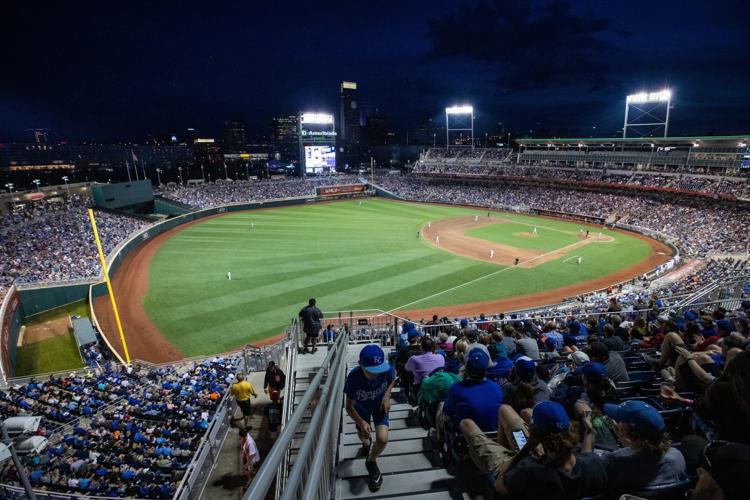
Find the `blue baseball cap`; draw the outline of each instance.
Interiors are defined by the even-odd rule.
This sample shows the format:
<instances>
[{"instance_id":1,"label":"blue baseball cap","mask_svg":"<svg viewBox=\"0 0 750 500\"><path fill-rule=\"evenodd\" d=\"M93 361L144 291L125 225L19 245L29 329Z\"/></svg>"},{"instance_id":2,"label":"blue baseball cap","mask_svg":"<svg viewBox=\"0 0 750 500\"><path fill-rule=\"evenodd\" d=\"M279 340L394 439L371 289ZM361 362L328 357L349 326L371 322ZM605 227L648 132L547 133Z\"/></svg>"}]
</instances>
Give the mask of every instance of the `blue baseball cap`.
<instances>
[{"instance_id":1,"label":"blue baseball cap","mask_svg":"<svg viewBox=\"0 0 750 500\"><path fill-rule=\"evenodd\" d=\"M717 328L721 329L727 332L731 332L732 328L732 324L730 320L724 319L716 321L716 324Z\"/></svg>"},{"instance_id":2,"label":"blue baseball cap","mask_svg":"<svg viewBox=\"0 0 750 500\"><path fill-rule=\"evenodd\" d=\"M460 324L461 327L467 327L469 323L467 319L461 319Z\"/></svg>"},{"instance_id":3,"label":"blue baseball cap","mask_svg":"<svg viewBox=\"0 0 750 500\"><path fill-rule=\"evenodd\" d=\"M369 344L362 349L359 356L359 362L361 367L365 370L371 373L383 373L391 369L390 365L387 360L383 351L378 345L373 344Z\"/></svg>"},{"instance_id":4,"label":"blue baseball cap","mask_svg":"<svg viewBox=\"0 0 750 500\"><path fill-rule=\"evenodd\" d=\"M689 322L692 322L698 319L698 315L695 311L691 310L688 310L685 314L685 320Z\"/></svg>"},{"instance_id":5,"label":"blue baseball cap","mask_svg":"<svg viewBox=\"0 0 750 500\"><path fill-rule=\"evenodd\" d=\"M515 360L514 364L516 372L519 377L523 379L532 379L536 372L536 365L534 361L530 358L526 356L521 356Z\"/></svg>"},{"instance_id":6,"label":"blue baseball cap","mask_svg":"<svg viewBox=\"0 0 750 500\"><path fill-rule=\"evenodd\" d=\"M602 378L607 377L608 373L607 368L603 365L599 363L595 362L588 362L583 365L581 369L582 375L589 377L593 377Z\"/></svg>"},{"instance_id":7,"label":"blue baseball cap","mask_svg":"<svg viewBox=\"0 0 750 500\"><path fill-rule=\"evenodd\" d=\"M628 400L618 405L612 404L603 404L603 413L613 420L626 424L634 428L638 433L651 438L656 438L660 437L665 428L665 423L660 413L652 406L640 400Z\"/></svg>"},{"instance_id":8,"label":"blue baseball cap","mask_svg":"<svg viewBox=\"0 0 750 500\"><path fill-rule=\"evenodd\" d=\"M556 402L550 401L542 402L535 405L532 412L532 426L537 430L544 434L560 431L564 431L568 429L570 425L570 421L566 412L563 406Z\"/></svg>"},{"instance_id":9,"label":"blue baseball cap","mask_svg":"<svg viewBox=\"0 0 750 500\"><path fill-rule=\"evenodd\" d=\"M408 338L410 339L412 338L421 336L421 334L418 330L414 329L410 329L407 333Z\"/></svg>"},{"instance_id":10,"label":"blue baseball cap","mask_svg":"<svg viewBox=\"0 0 750 500\"><path fill-rule=\"evenodd\" d=\"M475 377L483 377L488 369L490 361L489 356L485 353L483 349L472 349L469 353L465 366L467 373Z\"/></svg>"}]
</instances>

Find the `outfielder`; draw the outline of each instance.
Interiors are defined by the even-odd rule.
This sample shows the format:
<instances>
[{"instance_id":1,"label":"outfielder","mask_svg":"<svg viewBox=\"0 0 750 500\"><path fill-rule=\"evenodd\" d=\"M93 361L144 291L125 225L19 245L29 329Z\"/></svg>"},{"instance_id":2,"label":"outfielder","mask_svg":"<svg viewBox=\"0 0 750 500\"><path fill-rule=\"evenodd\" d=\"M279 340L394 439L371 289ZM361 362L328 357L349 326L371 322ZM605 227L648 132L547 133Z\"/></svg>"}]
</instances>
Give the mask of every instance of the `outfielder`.
<instances>
[{"instance_id":1,"label":"outfielder","mask_svg":"<svg viewBox=\"0 0 750 500\"><path fill-rule=\"evenodd\" d=\"M226 276L229 281L231 281L232 277L231 275L231 271L227 272Z\"/></svg>"},{"instance_id":2,"label":"outfielder","mask_svg":"<svg viewBox=\"0 0 750 500\"><path fill-rule=\"evenodd\" d=\"M580 265L582 261L582 257L580 256L578 256L577 260L577 264Z\"/></svg>"},{"instance_id":3,"label":"outfielder","mask_svg":"<svg viewBox=\"0 0 750 500\"><path fill-rule=\"evenodd\" d=\"M533 230L533 234L535 234L536 236L537 232L537 227L534 227Z\"/></svg>"}]
</instances>

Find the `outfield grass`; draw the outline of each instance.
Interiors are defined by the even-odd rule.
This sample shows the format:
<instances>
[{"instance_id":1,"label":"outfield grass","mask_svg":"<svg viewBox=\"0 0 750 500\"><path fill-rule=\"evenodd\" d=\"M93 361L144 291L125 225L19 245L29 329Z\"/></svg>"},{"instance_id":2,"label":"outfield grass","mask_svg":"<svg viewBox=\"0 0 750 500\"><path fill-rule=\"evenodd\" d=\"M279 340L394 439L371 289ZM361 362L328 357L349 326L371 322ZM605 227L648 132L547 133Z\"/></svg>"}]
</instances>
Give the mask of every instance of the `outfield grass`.
<instances>
[{"instance_id":1,"label":"outfield grass","mask_svg":"<svg viewBox=\"0 0 750 500\"><path fill-rule=\"evenodd\" d=\"M581 266L558 259L531 269L509 268L468 259L441 250L416 237L418 230L430 221L470 214L486 215L486 211L448 206L398 203L380 199L368 199L360 206L356 200L229 214L190 226L165 242L154 257L149 272L149 291L143 303L152 320L166 337L188 356L220 352L279 333L310 297L317 297L320 308L327 311L372 308L388 310L409 304L410 309L475 302L537 292L599 277L634 264L649 256L647 243L624 234L605 232L616 240L606 244L590 244L574 251L585 260ZM564 231L577 231L581 227L599 232L594 226L503 213L498 217ZM417 302L426 297L484 276L479 282ZM232 282L225 279L228 271L232 272ZM501 241L518 247L517 241Z\"/></svg>"},{"instance_id":2,"label":"outfield grass","mask_svg":"<svg viewBox=\"0 0 750 500\"><path fill-rule=\"evenodd\" d=\"M19 347L16 352L15 375L20 376L74 369L83 367L73 333L68 334L29 344Z\"/></svg>"},{"instance_id":3,"label":"outfield grass","mask_svg":"<svg viewBox=\"0 0 750 500\"><path fill-rule=\"evenodd\" d=\"M19 347L16 351L15 376L24 376L39 373L45 373L79 368L83 366L76 341L72 332L68 331L62 335ZM28 327L67 317L73 315L89 317L89 309L86 301L77 301L27 318L24 322L24 326Z\"/></svg>"},{"instance_id":4,"label":"outfield grass","mask_svg":"<svg viewBox=\"0 0 750 500\"><path fill-rule=\"evenodd\" d=\"M547 225L541 228L537 225L522 223L509 223L502 222L483 226L466 231L465 234L472 237L512 246L517 248L539 250L546 252L552 251L580 241L580 239L575 232L564 231L556 228L552 229ZM532 233L535 226L537 230L537 234Z\"/></svg>"}]
</instances>

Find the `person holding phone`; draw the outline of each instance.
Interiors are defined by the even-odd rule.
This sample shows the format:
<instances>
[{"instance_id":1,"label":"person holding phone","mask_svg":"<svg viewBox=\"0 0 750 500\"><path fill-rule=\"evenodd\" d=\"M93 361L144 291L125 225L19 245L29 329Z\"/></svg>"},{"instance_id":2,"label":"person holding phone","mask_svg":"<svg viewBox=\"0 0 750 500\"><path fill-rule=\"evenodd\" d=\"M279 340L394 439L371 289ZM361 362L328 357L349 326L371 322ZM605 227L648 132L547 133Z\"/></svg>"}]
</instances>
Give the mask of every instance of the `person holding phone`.
<instances>
[{"instance_id":1,"label":"person holding phone","mask_svg":"<svg viewBox=\"0 0 750 500\"><path fill-rule=\"evenodd\" d=\"M589 451L572 452L579 444L578 433L572 430L569 419L562 405L551 401L537 403L533 408L528 438L521 450L517 453L488 438L471 419L465 419L459 425L468 445L473 462L483 471L492 473L495 478L495 489L499 494L522 500L544 498L576 498L599 495L604 489L606 481L605 467L601 458Z\"/></svg>"}]
</instances>

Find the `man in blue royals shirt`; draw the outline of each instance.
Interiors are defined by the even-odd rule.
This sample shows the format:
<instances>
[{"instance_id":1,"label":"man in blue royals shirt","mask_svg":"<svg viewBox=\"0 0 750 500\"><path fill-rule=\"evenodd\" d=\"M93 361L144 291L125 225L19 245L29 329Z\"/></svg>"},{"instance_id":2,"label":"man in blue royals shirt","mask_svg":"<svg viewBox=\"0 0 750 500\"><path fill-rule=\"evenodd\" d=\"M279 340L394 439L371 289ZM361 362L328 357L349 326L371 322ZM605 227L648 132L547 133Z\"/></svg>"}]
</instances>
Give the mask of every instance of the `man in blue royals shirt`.
<instances>
[{"instance_id":1,"label":"man in blue royals shirt","mask_svg":"<svg viewBox=\"0 0 750 500\"><path fill-rule=\"evenodd\" d=\"M395 371L388 362L383 351L378 345L371 344L364 347L360 353L359 360L359 366L353 369L347 376L344 391L346 395L346 411L356 424L358 431L358 435L363 444L363 451L366 456L365 466L368 472L368 487L373 492L379 490L382 485L382 476L377 465L376 460L386 447L388 440L389 413L391 392L395 382ZM371 421L375 428L375 444L371 438L372 428Z\"/></svg>"}]
</instances>

